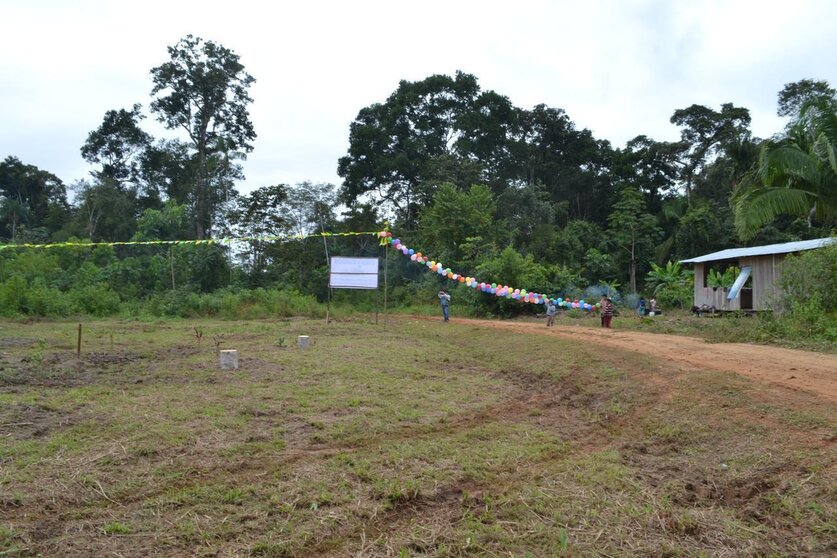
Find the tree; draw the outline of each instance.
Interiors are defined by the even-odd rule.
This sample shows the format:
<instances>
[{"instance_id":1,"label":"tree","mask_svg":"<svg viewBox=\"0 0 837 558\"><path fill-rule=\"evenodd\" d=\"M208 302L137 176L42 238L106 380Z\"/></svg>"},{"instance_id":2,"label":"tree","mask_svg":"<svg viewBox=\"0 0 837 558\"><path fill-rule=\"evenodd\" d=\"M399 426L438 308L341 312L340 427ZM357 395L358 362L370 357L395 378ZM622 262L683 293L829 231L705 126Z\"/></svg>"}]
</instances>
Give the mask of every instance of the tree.
<instances>
[{"instance_id":1,"label":"tree","mask_svg":"<svg viewBox=\"0 0 837 558\"><path fill-rule=\"evenodd\" d=\"M441 183L462 177L468 182L455 182L460 189L469 186L476 175L488 180L489 160L495 161L507 134L509 120L515 112L508 99L491 91L481 93L477 80L473 75L457 72L455 76L434 75L417 82L401 81L398 87L384 103L377 103L362 109L351 125L348 154L338 161L338 174L344 179L340 194L342 202L352 203L371 193L382 203L394 208L398 217L407 226L413 226L419 209L428 206Z\"/></svg>"},{"instance_id":2,"label":"tree","mask_svg":"<svg viewBox=\"0 0 837 558\"><path fill-rule=\"evenodd\" d=\"M765 142L762 146L756 167L742 179L735 189L732 199L736 228L742 239L749 239L764 225L783 214L807 217L809 227L813 227L813 220L837 217L837 107L831 103L818 101L806 104L800 116L788 129L783 137Z\"/></svg>"},{"instance_id":3,"label":"tree","mask_svg":"<svg viewBox=\"0 0 837 558\"><path fill-rule=\"evenodd\" d=\"M93 174L100 180L110 180L118 184L127 181L137 182L139 173L139 163L143 153L151 143L151 136L139 128L139 123L144 117L140 112L141 105L135 104L130 111L124 109L107 111L100 127L89 133L87 140L81 149L82 156L87 162L102 164L101 170Z\"/></svg>"},{"instance_id":4,"label":"tree","mask_svg":"<svg viewBox=\"0 0 837 558\"><path fill-rule=\"evenodd\" d=\"M620 149L615 152L612 172L621 182L632 185L640 189L645 196L646 200L655 211L659 210L664 198L669 197L674 191L678 174L678 150L675 144L664 142L658 142L644 135L640 135L628 141L624 149Z\"/></svg>"},{"instance_id":5,"label":"tree","mask_svg":"<svg viewBox=\"0 0 837 558\"><path fill-rule=\"evenodd\" d=\"M518 164L516 179L527 185L540 183L548 193L551 203L567 202L567 211L569 219L590 219L604 224L612 198L612 182L609 177L608 166L613 155L610 145L607 141L596 141L589 129L576 130L575 125L563 110L539 104L530 111L521 111L516 141L510 145Z\"/></svg>"},{"instance_id":6,"label":"tree","mask_svg":"<svg viewBox=\"0 0 837 558\"><path fill-rule=\"evenodd\" d=\"M797 82L789 83L778 93L777 115L782 116L789 116L792 120L796 120L800 117L803 105L812 103L816 104L824 102L833 104L837 99L837 91L826 81L817 81L809 79L804 79Z\"/></svg>"},{"instance_id":7,"label":"tree","mask_svg":"<svg viewBox=\"0 0 837 558\"><path fill-rule=\"evenodd\" d=\"M749 135L750 114L746 108L735 107L730 103L721 104L720 112L701 105L694 104L687 108L676 110L671 118L671 123L683 127L681 131L681 140L678 145L680 158L680 180L684 186L687 199L691 200L694 178L714 156L730 142Z\"/></svg>"},{"instance_id":8,"label":"tree","mask_svg":"<svg viewBox=\"0 0 837 558\"><path fill-rule=\"evenodd\" d=\"M151 94L157 96L151 104L151 110L167 128L185 130L195 151L197 175L192 188L195 229L197 238L202 239L211 234L216 198L210 165L211 159L221 152L237 151L248 153L253 150L251 142L257 137L246 108L252 100L247 92L255 79L246 72L237 55L224 46L188 35L168 50L171 60L151 70L154 85Z\"/></svg>"},{"instance_id":9,"label":"tree","mask_svg":"<svg viewBox=\"0 0 837 558\"><path fill-rule=\"evenodd\" d=\"M62 181L52 174L33 165L25 165L17 157L9 156L0 165L0 204L11 236L17 236L22 225L32 228L43 227L47 234L59 230L69 218L69 208L66 197L66 189Z\"/></svg>"},{"instance_id":10,"label":"tree","mask_svg":"<svg viewBox=\"0 0 837 558\"><path fill-rule=\"evenodd\" d=\"M491 191L486 186L472 185L468 191L463 191L450 184L443 184L437 193L432 206L422 212L419 229L423 248L439 260L455 264L464 260L468 254L463 251L463 246L467 243L473 243L475 239L484 240L491 236L495 205Z\"/></svg>"},{"instance_id":11,"label":"tree","mask_svg":"<svg viewBox=\"0 0 837 558\"><path fill-rule=\"evenodd\" d=\"M86 237L93 241L125 241L130 239L136 230L138 213L138 206L136 196L133 190L120 188L117 182L107 179L93 184L81 181L75 185L77 206L76 215L78 229L83 230Z\"/></svg>"},{"instance_id":12,"label":"tree","mask_svg":"<svg viewBox=\"0 0 837 558\"><path fill-rule=\"evenodd\" d=\"M315 184L307 181L297 185L289 190L287 198L284 205L286 217L289 223L291 232L300 236L304 236L318 230L325 232L325 228L332 229L335 219L334 208L337 204L335 197L335 186L327 183L321 183Z\"/></svg>"},{"instance_id":13,"label":"tree","mask_svg":"<svg viewBox=\"0 0 837 558\"><path fill-rule=\"evenodd\" d=\"M627 186L621 190L619 201L614 204L612 212L608 218L610 239L616 246L624 251L628 257L629 263L629 281L631 292L637 292L637 265L640 260L647 261L652 255L660 233L654 217L646 212L642 195L637 189Z\"/></svg>"}]
</instances>

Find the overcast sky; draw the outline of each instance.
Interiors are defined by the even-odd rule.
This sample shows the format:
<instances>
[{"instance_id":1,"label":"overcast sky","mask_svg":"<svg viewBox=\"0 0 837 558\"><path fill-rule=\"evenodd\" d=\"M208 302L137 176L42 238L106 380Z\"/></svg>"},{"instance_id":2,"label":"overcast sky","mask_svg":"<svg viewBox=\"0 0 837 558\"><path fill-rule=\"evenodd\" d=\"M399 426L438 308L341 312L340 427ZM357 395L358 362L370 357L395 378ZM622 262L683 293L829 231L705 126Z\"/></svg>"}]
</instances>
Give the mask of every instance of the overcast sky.
<instances>
[{"instance_id":1,"label":"overcast sky","mask_svg":"<svg viewBox=\"0 0 837 558\"><path fill-rule=\"evenodd\" d=\"M413 81L438 73L453 75L457 69L476 75L482 88L506 95L517 107L530 108L539 103L565 109L578 128L589 128L597 138L608 139L617 147L641 133L659 140L676 140L679 131L668 121L674 110L696 103L716 108L725 101L751 109L753 133L763 138L781 130L784 122L775 115L777 93L785 84L805 78L824 79L837 86L837 2L826 0L755 0L463 1L459 0L302 2L147 0L143 2L97 1L0 0L0 160L11 154L56 175L68 184L88 176L90 169L78 152L89 132L101 124L105 111L150 103L150 69L168 60L166 49L188 33L220 43L239 54L248 72L255 77L250 113L258 136L245 167L244 192L261 186L304 181L341 183L336 171L337 159L347 151L349 125L362 107L385 100L402 79ZM163 135L150 117L143 126L154 135Z\"/></svg>"}]
</instances>

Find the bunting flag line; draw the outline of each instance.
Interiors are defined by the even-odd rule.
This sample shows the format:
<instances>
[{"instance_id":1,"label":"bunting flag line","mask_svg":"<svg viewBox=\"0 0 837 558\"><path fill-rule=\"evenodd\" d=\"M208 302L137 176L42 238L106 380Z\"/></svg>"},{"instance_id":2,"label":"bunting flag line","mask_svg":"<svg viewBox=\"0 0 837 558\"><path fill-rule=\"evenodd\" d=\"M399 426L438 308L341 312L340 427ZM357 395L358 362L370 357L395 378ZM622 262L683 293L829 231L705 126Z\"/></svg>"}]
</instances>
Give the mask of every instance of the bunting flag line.
<instances>
[{"instance_id":1,"label":"bunting flag line","mask_svg":"<svg viewBox=\"0 0 837 558\"><path fill-rule=\"evenodd\" d=\"M195 240L159 240L137 241L93 242L71 242L40 244L0 244L0 251L19 248L36 249L45 249L66 247L82 247L86 248L102 246L129 246L152 245L209 245L218 244L227 245L237 242L246 242L257 241L272 242L286 240L300 240L315 237L336 237L369 235L378 236L378 231L368 231L364 232L316 233L304 235L290 235L247 237L229 237L213 239Z\"/></svg>"},{"instance_id":2,"label":"bunting flag line","mask_svg":"<svg viewBox=\"0 0 837 558\"><path fill-rule=\"evenodd\" d=\"M453 272L450 268L445 268L443 262L431 261L429 257L408 247L397 238L393 238L391 232L385 230L377 232L381 245L391 245L393 249L400 252L412 261L427 267L430 272L435 273L466 286L497 297L510 299L525 303L544 304L551 302L557 306L567 308L575 308L594 312L600 307L600 303L591 304L583 300L566 300L562 297L553 297L540 293L532 292L502 284L482 282L473 277Z\"/></svg>"}]
</instances>

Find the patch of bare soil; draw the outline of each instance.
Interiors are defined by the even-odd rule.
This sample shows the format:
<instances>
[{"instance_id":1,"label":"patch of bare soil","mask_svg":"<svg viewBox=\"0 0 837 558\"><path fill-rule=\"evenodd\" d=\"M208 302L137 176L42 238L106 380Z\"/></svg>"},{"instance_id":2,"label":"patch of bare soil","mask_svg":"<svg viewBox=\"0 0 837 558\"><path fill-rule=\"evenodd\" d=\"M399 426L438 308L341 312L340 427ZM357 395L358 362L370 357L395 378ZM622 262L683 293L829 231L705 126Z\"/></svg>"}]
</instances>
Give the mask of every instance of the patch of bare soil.
<instances>
[{"instance_id":1,"label":"patch of bare soil","mask_svg":"<svg viewBox=\"0 0 837 558\"><path fill-rule=\"evenodd\" d=\"M53 353L35 356L5 357L0 364L0 387L9 386L19 386L75 387L92 384L132 363L143 359L144 355L121 352L113 353L97 352L83 353L80 359L69 353ZM108 379L119 383L133 380L134 379L117 376Z\"/></svg>"},{"instance_id":2,"label":"patch of bare soil","mask_svg":"<svg viewBox=\"0 0 837 558\"><path fill-rule=\"evenodd\" d=\"M7 435L16 439L21 440L36 438L43 436L55 427L64 427L74 424L78 419L68 414L45 406L20 403L15 403L4 409L0 416L0 435Z\"/></svg>"},{"instance_id":3,"label":"patch of bare soil","mask_svg":"<svg viewBox=\"0 0 837 558\"><path fill-rule=\"evenodd\" d=\"M699 338L613 329L600 329L582 326L556 326L548 328L538 323L479 320L462 320L468 323L482 327L507 330L530 334L559 337L599 347L610 347L626 351L640 353L670 364L677 364L698 370L712 370L730 372L747 376L762 382L779 386L795 391L803 391L837 403L837 356L777 347L737 343L723 344L710 344Z\"/></svg>"}]
</instances>

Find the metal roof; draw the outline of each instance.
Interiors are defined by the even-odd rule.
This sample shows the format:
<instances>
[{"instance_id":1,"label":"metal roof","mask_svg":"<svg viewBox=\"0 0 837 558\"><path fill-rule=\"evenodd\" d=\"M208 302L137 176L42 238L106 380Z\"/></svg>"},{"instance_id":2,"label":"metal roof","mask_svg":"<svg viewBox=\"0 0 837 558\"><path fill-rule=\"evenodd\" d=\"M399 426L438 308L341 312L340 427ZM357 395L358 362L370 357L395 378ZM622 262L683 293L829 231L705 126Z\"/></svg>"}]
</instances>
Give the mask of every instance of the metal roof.
<instances>
[{"instance_id":1,"label":"metal roof","mask_svg":"<svg viewBox=\"0 0 837 558\"><path fill-rule=\"evenodd\" d=\"M680 263L699 263L713 261L736 259L743 257L768 255L790 253L820 248L833 243L837 242L837 237L819 239L784 243L753 247L728 249L690 259L680 260Z\"/></svg>"}]
</instances>

